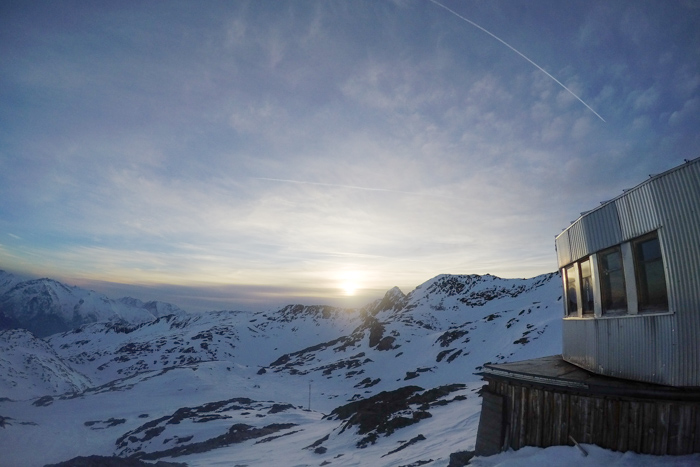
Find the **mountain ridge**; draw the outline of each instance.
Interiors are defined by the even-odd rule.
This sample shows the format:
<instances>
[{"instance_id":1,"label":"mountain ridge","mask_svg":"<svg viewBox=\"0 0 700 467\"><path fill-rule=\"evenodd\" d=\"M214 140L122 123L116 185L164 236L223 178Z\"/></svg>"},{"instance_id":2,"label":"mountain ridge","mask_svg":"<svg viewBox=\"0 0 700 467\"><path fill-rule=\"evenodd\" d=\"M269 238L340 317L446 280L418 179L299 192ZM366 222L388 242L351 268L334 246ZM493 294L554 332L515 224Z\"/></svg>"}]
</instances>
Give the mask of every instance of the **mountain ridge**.
<instances>
[{"instance_id":1,"label":"mountain ridge","mask_svg":"<svg viewBox=\"0 0 700 467\"><path fill-rule=\"evenodd\" d=\"M396 287L361 308L351 309L320 305L290 305L268 311L216 311L163 316L144 322L103 321L83 324L76 328L39 339L28 331L0 330L0 414L5 425L0 450L30 440L47 447L39 452L13 453L8 462L21 465L42 465L82 455L120 456L135 459L183 461L190 465L292 463L303 465L419 465L448 458L451 452L473 448L481 400L475 395L482 383L477 373L485 363L518 360L561 353L561 284L557 272L528 279L510 279L473 275L439 275L406 294ZM94 441L81 448L70 440L89 438ZM48 371L24 357L36 355ZM62 430L51 428L60 421Z\"/></svg>"},{"instance_id":2,"label":"mountain ridge","mask_svg":"<svg viewBox=\"0 0 700 467\"><path fill-rule=\"evenodd\" d=\"M75 286L69 286L49 278L23 280L0 269L0 329L27 329L39 338L73 329L85 324L104 321L110 321L126 323L137 323L146 322L168 314L182 315L187 312L169 303L154 301L144 303L140 300L128 297L114 300L96 292Z\"/></svg>"}]
</instances>

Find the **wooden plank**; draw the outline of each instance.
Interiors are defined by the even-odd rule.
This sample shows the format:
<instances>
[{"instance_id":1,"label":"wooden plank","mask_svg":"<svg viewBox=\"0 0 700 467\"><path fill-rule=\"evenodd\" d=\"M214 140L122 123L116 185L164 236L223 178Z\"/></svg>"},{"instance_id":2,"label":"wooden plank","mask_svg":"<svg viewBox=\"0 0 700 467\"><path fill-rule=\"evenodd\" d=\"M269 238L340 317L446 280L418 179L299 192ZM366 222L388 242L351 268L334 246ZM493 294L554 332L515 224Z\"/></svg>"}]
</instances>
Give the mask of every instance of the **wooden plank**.
<instances>
[{"instance_id":1,"label":"wooden plank","mask_svg":"<svg viewBox=\"0 0 700 467\"><path fill-rule=\"evenodd\" d=\"M582 442L584 431L581 418L582 410L581 397L577 395L571 395L569 398L569 435L574 438L578 442ZM568 439L566 444L572 444Z\"/></svg>"},{"instance_id":2,"label":"wooden plank","mask_svg":"<svg viewBox=\"0 0 700 467\"><path fill-rule=\"evenodd\" d=\"M503 445L504 431L504 397L487 391L482 391L482 408L478 427L475 451L477 456L487 456L496 454L500 452Z\"/></svg>"},{"instance_id":3,"label":"wooden plank","mask_svg":"<svg viewBox=\"0 0 700 467\"><path fill-rule=\"evenodd\" d=\"M543 440L544 434L544 413L545 409L544 396L544 390L537 390L537 421L538 425L537 430L537 447L545 447Z\"/></svg>"},{"instance_id":4,"label":"wooden plank","mask_svg":"<svg viewBox=\"0 0 700 467\"><path fill-rule=\"evenodd\" d=\"M606 416L606 443L609 449L616 450L620 439L620 418L622 401L615 399L606 400L607 405Z\"/></svg>"},{"instance_id":5,"label":"wooden plank","mask_svg":"<svg viewBox=\"0 0 700 467\"><path fill-rule=\"evenodd\" d=\"M528 411L528 390L524 387L519 387L518 401L519 405L518 429L517 433L517 449L527 445L526 440L526 435L527 433L529 416Z\"/></svg>"},{"instance_id":6,"label":"wooden plank","mask_svg":"<svg viewBox=\"0 0 700 467\"><path fill-rule=\"evenodd\" d=\"M693 429L691 435L693 439L693 443L692 452L700 452L700 409L697 405L693 405L691 409L692 413L692 421L691 421Z\"/></svg>"},{"instance_id":7,"label":"wooden plank","mask_svg":"<svg viewBox=\"0 0 700 467\"><path fill-rule=\"evenodd\" d=\"M685 454L693 453L694 423L694 415L698 405L690 404L683 404L679 416L679 434L678 455Z\"/></svg>"},{"instance_id":8,"label":"wooden plank","mask_svg":"<svg viewBox=\"0 0 700 467\"><path fill-rule=\"evenodd\" d=\"M668 446L670 426L670 403L666 402L660 402L655 404L656 410L656 417L652 422L655 435L655 446L657 455L666 455L668 452Z\"/></svg>"},{"instance_id":9,"label":"wooden plank","mask_svg":"<svg viewBox=\"0 0 700 467\"><path fill-rule=\"evenodd\" d=\"M623 452L627 451L629 446L630 426L629 414L630 412L630 401L621 401L619 404L619 414L618 421L619 425L618 432L618 441L616 450Z\"/></svg>"},{"instance_id":10,"label":"wooden plank","mask_svg":"<svg viewBox=\"0 0 700 467\"><path fill-rule=\"evenodd\" d=\"M629 436L628 441L629 449L635 452L640 452L642 444L642 439L643 429L642 422L643 418L642 413L642 403L635 401L630 401L629 424Z\"/></svg>"},{"instance_id":11,"label":"wooden plank","mask_svg":"<svg viewBox=\"0 0 700 467\"><path fill-rule=\"evenodd\" d=\"M683 441L682 434L683 430L688 428L682 425L687 424L687 417L683 417L687 412L685 406L677 404L669 404L668 430L667 443L667 453L673 455L678 455L679 452L683 452Z\"/></svg>"},{"instance_id":12,"label":"wooden plank","mask_svg":"<svg viewBox=\"0 0 700 467\"><path fill-rule=\"evenodd\" d=\"M509 422L507 437L509 441L508 446L513 449L518 449L518 434L520 430L519 416L521 411L520 407L519 390L519 386L509 386L509 395L508 400L509 404L508 408Z\"/></svg>"},{"instance_id":13,"label":"wooden plank","mask_svg":"<svg viewBox=\"0 0 700 467\"><path fill-rule=\"evenodd\" d=\"M526 435L527 445L531 446L542 447L542 432L543 428L542 407L542 399L543 397L542 390L538 388L528 388L528 427Z\"/></svg>"},{"instance_id":14,"label":"wooden plank","mask_svg":"<svg viewBox=\"0 0 700 467\"><path fill-rule=\"evenodd\" d=\"M592 403L591 398L583 396L580 399L580 408L581 412L580 416L580 420L582 432L581 438L576 440L580 443L592 444L593 442L591 412L591 407Z\"/></svg>"},{"instance_id":15,"label":"wooden plank","mask_svg":"<svg viewBox=\"0 0 700 467\"><path fill-rule=\"evenodd\" d=\"M652 402L643 402L641 411L642 417L641 423L642 427L642 439L640 448L640 452L646 454L656 454L656 445L655 443L656 439L653 426L653 421L656 417L656 405Z\"/></svg>"},{"instance_id":16,"label":"wooden plank","mask_svg":"<svg viewBox=\"0 0 700 467\"><path fill-rule=\"evenodd\" d=\"M589 399L589 411L590 439L589 443L601 446L605 443L603 428L604 423L603 420L604 409L603 405L604 401L600 398L594 397Z\"/></svg>"},{"instance_id":17,"label":"wooden plank","mask_svg":"<svg viewBox=\"0 0 700 467\"><path fill-rule=\"evenodd\" d=\"M562 428L560 432L559 443L557 444L564 445L569 445L569 437L571 428L570 411L570 397L567 393L562 395L561 414Z\"/></svg>"},{"instance_id":18,"label":"wooden plank","mask_svg":"<svg viewBox=\"0 0 700 467\"><path fill-rule=\"evenodd\" d=\"M554 445L554 435L556 428L557 420L555 419L556 413L556 408L554 404L554 399L552 391L544 390L543 393L542 412L543 410L542 419L543 428L542 433L542 447L548 447Z\"/></svg>"}]
</instances>

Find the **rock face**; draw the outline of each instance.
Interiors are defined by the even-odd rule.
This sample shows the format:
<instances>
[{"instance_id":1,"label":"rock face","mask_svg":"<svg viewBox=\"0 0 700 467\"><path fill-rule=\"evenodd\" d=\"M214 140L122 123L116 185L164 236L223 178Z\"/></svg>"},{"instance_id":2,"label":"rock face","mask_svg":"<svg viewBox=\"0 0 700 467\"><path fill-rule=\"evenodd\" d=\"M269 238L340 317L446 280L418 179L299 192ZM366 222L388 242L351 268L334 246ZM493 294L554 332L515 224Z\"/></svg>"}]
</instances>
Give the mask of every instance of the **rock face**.
<instances>
[{"instance_id":1,"label":"rock face","mask_svg":"<svg viewBox=\"0 0 700 467\"><path fill-rule=\"evenodd\" d=\"M103 295L77 287L70 287L51 279L41 279L22 281L4 271L0 271L0 330L21 328L29 330L38 338L74 329L85 324L103 321L130 323L139 323L146 322L167 314L184 315L184 311L173 305L161 302L151 302L145 303L133 298L125 298L118 300L112 300Z\"/></svg>"}]
</instances>

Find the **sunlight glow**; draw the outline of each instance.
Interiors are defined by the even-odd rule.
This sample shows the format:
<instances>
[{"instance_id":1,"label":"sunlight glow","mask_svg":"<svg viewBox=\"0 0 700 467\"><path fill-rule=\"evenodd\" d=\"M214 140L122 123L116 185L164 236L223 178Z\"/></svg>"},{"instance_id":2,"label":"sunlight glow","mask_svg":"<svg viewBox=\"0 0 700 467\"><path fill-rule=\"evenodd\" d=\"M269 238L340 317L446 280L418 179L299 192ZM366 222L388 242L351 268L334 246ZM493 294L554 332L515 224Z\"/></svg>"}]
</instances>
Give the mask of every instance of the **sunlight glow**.
<instances>
[{"instance_id":1,"label":"sunlight glow","mask_svg":"<svg viewBox=\"0 0 700 467\"><path fill-rule=\"evenodd\" d=\"M338 280L338 286L343 292L344 296L354 296L362 286L364 275L356 270L350 270L339 273Z\"/></svg>"},{"instance_id":2,"label":"sunlight glow","mask_svg":"<svg viewBox=\"0 0 700 467\"><path fill-rule=\"evenodd\" d=\"M355 293L357 289L357 285L351 282L347 282L342 285L342 287L345 293L345 295L349 296L353 296Z\"/></svg>"}]
</instances>

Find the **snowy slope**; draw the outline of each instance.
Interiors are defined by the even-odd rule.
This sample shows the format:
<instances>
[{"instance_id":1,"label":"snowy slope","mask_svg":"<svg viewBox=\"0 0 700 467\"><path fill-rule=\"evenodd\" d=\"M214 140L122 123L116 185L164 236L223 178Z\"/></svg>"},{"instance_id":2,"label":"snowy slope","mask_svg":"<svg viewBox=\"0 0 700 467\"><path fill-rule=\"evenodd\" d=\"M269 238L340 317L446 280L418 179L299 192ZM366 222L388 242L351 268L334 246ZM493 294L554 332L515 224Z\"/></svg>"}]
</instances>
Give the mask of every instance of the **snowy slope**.
<instances>
[{"instance_id":1,"label":"snowy slope","mask_svg":"<svg viewBox=\"0 0 700 467\"><path fill-rule=\"evenodd\" d=\"M0 295L4 294L8 290L15 286L17 283L22 282L22 279L17 276L7 272L3 270L0 270Z\"/></svg>"},{"instance_id":2,"label":"snowy slope","mask_svg":"<svg viewBox=\"0 0 700 467\"><path fill-rule=\"evenodd\" d=\"M48 343L32 335L29 331L19 329L13 330L0 331L0 399L6 398L13 399L29 399L47 395L53 395L83 391L92 386L92 382L86 377L73 369L62 360Z\"/></svg>"},{"instance_id":3,"label":"snowy slope","mask_svg":"<svg viewBox=\"0 0 700 467\"><path fill-rule=\"evenodd\" d=\"M182 462L192 465L359 465L390 466L447 465L451 453L473 449L480 410L478 371L485 362L512 361L561 353L561 283L557 273L529 279L502 279L492 276L442 275L426 282L407 295L394 287L382 298L358 310L319 306L292 305L267 312L213 312L178 316L168 315L143 323L96 322L41 340L24 331L6 331L0 334L0 392L0 427L1 465L36 466L86 455L114 456ZM122 299L122 305L144 308L144 304Z\"/></svg>"},{"instance_id":4,"label":"snowy slope","mask_svg":"<svg viewBox=\"0 0 700 467\"><path fill-rule=\"evenodd\" d=\"M107 321L133 323L146 322L167 314L185 315L184 311L173 305L160 302L152 302L144 303L139 300L128 298L112 300L102 294L76 287L70 287L52 279L43 279L20 281L10 274L0 271L0 329L24 328L29 330L39 337L44 337L59 332L63 332L87 323Z\"/></svg>"},{"instance_id":5,"label":"snowy slope","mask_svg":"<svg viewBox=\"0 0 700 467\"><path fill-rule=\"evenodd\" d=\"M69 332L51 336L46 339L68 363L81 371L91 375L95 381L104 382L133 375L146 370L158 370L175 366L211 361L226 361L258 369L283 354L298 349L301 342L316 342L334 338L348 331L360 320L343 309L328 307L305 307L298 305L284 308L277 313L220 311L189 315L182 317L171 315L159 318L151 322L134 325L107 323L90 324Z\"/></svg>"},{"instance_id":6,"label":"snowy slope","mask_svg":"<svg viewBox=\"0 0 700 467\"><path fill-rule=\"evenodd\" d=\"M265 367L265 371L327 380L327 385L343 391L350 383L358 396L392 388L405 381L415 384L443 385L458 381L479 381L475 373L487 362L512 361L561 353L560 283L557 275L547 275L528 280L508 280L487 276L440 276L420 286L406 297L395 297L385 309L369 310L361 325L350 334L284 355Z\"/></svg>"},{"instance_id":7,"label":"snowy slope","mask_svg":"<svg viewBox=\"0 0 700 467\"><path fill-rule=\"evenodd\" d=\"M163 317L141 323L98 322L48 337L45 342L67 375L85 375L91 384L78 395L53 389L32 400L0 402L0 415L6 421L0 448L35 442L46 447L38 452L12 450L13 465L39 465L88 454L134 456L149 460L170 459L194 465L228 464L267 465L277 464L400 465L431 460L445 464L451 452L473 448L480 404L476 391L482 385L476 373L485 362L513 360L560 353L561 284L557 274L522 280L502 279L491 276L437 276L406 295L396 288L358 311L324 306L293 305L266 312L219 312ZM27 338L25 343L15 341L14 353L32 353L34 344ZM122 305L143 306L133 300L121 300ZM10 378L18 388L27 381ZM376 414L368 419L360 414Z\"/></svg>"}]
</instances>

